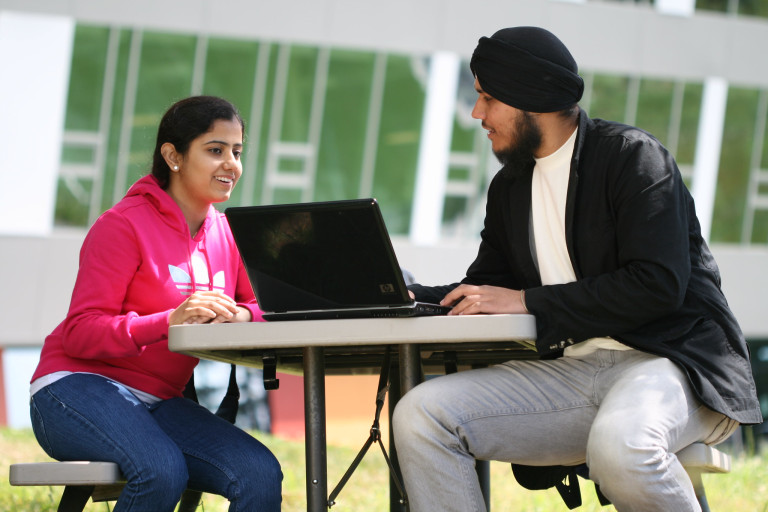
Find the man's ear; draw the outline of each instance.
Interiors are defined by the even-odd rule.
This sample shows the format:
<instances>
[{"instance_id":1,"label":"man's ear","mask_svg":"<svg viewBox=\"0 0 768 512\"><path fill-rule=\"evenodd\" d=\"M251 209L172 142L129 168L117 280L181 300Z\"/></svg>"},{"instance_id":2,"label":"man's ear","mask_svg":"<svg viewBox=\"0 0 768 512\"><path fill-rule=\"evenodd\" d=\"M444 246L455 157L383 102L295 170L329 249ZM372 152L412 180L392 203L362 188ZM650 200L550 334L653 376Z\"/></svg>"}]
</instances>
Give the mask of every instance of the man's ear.
<instances>
[{"instance_id":1,"label":"man's ear","mask_svg":"<svg viewBox=\"0 0 768 512\"><path fill-rule=\"evenodd\" d=\"M177 152L174 145L171 143L167 142L162 145L160 150L161 154L169 167L172 171L178 171L181 164L181 157Z\"/></svg>"}]
</instances>

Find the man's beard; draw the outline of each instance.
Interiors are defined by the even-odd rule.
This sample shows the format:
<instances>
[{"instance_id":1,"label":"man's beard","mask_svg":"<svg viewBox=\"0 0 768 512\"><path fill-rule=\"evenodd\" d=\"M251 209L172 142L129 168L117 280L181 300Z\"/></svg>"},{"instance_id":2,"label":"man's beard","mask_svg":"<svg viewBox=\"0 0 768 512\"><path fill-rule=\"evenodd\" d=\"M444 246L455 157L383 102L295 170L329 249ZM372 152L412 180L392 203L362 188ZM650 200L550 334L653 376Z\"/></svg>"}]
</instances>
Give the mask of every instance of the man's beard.
<instances>
[{"instance_id":1,"label":"man's beard","mask_svg":"<svg viewBox=\"0 0 768 512\"><path fill-rule=\"evenodd\" d=\"M534 158L535 153L541 145L542 139L542 134L540 129L534 118L527 112L523 111L521 116L515 121L515 137L506 148L493 152L503 166L502 173L509 178L520 176L532 169L535 163Z\"/></svg>"}]
</instances>

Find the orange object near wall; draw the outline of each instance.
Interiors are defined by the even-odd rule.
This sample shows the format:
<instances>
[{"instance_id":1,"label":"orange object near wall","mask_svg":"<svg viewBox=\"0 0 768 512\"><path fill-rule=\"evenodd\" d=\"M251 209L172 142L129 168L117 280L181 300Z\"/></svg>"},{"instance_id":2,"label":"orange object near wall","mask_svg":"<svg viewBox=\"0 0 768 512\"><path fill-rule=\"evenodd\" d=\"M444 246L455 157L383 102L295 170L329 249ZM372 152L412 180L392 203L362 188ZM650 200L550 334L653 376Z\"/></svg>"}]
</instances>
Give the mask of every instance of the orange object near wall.
<instances>
[{"instance_id":1,"label":"orange object near wall","mask_svg":"<svg viewBox=\"0 0 768 512\"><path fill-rule=\"evenodd\" d=\"M326 437L328 445L359 447L367 440L375 415L375 402L379 379L378 375L358 375L354 376L327 376L325 380L326 394ZM272 434L285 439L304 440L304 404L303 377L294 375L279 374L280 384L278 390L269 391L268 398L270 409ZM388 444L388 406L386 402L380 417L380 425L383 441Z\"/></svg>"},{"instance_id":2,"label":"orange object near wall","mask_svg":"<svg viewBox=\"0 0 768 512\"><path fill-rule=\"evenodd\" d=\"M279 389L268 391L268 399L271 423L271 433L281 438L293 440L304 440L304 404L303 377L294 375L278 373Z\"/></svg>"}]
</instances>

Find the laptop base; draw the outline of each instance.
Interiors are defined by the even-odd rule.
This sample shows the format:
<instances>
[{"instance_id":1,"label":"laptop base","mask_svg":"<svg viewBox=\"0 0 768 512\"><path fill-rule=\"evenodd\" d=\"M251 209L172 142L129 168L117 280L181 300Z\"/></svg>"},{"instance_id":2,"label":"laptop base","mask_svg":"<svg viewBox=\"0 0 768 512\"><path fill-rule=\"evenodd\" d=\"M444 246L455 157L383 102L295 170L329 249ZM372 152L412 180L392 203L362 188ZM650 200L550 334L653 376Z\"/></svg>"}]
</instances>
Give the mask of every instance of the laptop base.
<instances>
[{"instance_id":1,"label":"laptop base","mask_svg":"<svg viewBox=\"0 0 768 512\"><path fill-rule=\"evenodd\" d=\"M264 320L271 321L296 320L329 319L366 318L396 318L426 316L436 316L445 315L452 309L449 307L426 303L416 303L412 305L381 308L351 308L320 310L288 312L265 312L263 316Z\"/></svg>"}]
</instances>

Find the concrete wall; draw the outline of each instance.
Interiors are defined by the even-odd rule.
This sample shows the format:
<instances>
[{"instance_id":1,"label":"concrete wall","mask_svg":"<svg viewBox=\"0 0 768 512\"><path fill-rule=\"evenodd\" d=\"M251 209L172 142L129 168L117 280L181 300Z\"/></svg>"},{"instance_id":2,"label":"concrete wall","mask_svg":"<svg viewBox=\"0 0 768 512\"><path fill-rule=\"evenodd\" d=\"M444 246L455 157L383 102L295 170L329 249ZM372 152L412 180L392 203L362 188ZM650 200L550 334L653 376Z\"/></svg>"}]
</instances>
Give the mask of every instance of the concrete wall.
<instances>
[{"instance_id":1,"label":"concrete wall","mask_svg":"<svg viewBox=\"0 0 768 512\"><path fill-rule=\"evenodd\" d=\"M719 75L734 84L768 85L768 66L754 65L755 49L768 47L768 33L765 19L729 16L718 13L697 12L692 17L664 14L647 3L543 0L483 0L482 4L461 0L391 0L387 2L352 0L295 0L291 3L233 0L134 0L130 2L94 0L0 0L0 10L68 16L78 21L217 35L378 50L430 54L437 51L451 51L468 58L481 35L488 35L505 26L538 25L554 31L569 47L583 69L664 77L699 78Z\"/></svg>"}]
</instances>

